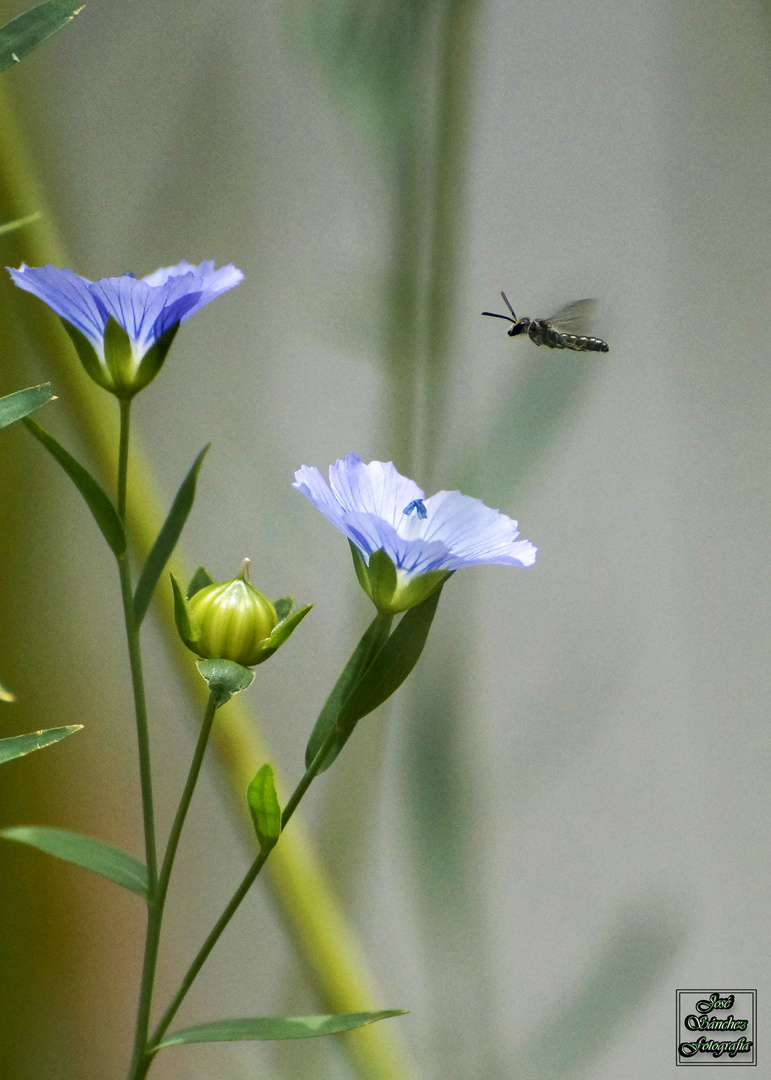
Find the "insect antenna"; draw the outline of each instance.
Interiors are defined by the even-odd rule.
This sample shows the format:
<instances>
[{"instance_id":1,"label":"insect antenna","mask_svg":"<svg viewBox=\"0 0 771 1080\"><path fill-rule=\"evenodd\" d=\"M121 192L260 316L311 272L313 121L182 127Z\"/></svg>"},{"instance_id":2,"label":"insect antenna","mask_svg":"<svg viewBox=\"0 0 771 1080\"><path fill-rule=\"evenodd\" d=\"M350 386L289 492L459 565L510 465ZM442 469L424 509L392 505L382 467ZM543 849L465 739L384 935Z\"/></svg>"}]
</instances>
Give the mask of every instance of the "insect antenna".
<instances>
[{"instance_id":1,"label":"insect antenna","mask_svg":"<svg viewBox=\"0 0 771 1080\"><path fill-rule=\"evenodd\" d=\"M501 295L508 309L511 313L511 316L486 311L482 313L485 316L500 318L512 322L515 326L518 321L514 311L504 292L502 290Z\"/></svg>"}]
</instances>

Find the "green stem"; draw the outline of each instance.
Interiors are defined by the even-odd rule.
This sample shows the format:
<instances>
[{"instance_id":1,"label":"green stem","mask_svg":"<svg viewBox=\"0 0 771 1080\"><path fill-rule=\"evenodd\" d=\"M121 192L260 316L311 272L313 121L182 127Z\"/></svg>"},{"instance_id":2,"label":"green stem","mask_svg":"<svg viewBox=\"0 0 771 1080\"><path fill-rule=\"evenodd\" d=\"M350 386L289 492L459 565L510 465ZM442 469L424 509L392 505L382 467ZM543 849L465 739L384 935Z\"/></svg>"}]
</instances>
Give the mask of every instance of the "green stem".
<instances>
[{"instance_id":1,"label":"green stem","mask_svg":"<svg viewBox=\"0 0 771 1080\"><path fill-rule=\"evenodd\" d=\"M157 862L151 770L147 712L139 634L139 628L136 624L129 557L127 551L118 561L125 624L135 705L139 758L149 896L153 898L157 885ZM120 399L120 428L118 482L118 511L124 526L126 521L129 434L130 426L130 401Z\"/></svg>"},{"instance_id":2,"label":"green stem","mask_svg":"<svg viewBox=\"0 0 771 1080\"><path fill-rule=\"evenodd\" d=\"M187 779L171 830L155 893L150 902L144 962L133 1057L128 1080L137 1080L145 1076L153 1055L147 1053L147 1035L165 902L179 840L200 772L206 748L217 708L214 695L210 694Z\"/></svg>"},{"instance_id":3,"label":"green stem","mask_svg":"<svg viewBox=\"0 0 771 1080\"><path fill-rule=\"evenodd\" d=\"M178 991L152 1035L145 1072L140 1072L129 1080L143 1080L154 1050L168 1028L201 968L262 869L271 851L272 847L262 849L203 944L183 979ZM329 750L340 735L336 724L330 731L293 792L282 813L281 826L282 833L320 769ZM392 616L378 615L379 631L377 640L379 647L387 636L392 622ZM377 651L373 645L369 658Z\"/></svg>"}]
</instances>

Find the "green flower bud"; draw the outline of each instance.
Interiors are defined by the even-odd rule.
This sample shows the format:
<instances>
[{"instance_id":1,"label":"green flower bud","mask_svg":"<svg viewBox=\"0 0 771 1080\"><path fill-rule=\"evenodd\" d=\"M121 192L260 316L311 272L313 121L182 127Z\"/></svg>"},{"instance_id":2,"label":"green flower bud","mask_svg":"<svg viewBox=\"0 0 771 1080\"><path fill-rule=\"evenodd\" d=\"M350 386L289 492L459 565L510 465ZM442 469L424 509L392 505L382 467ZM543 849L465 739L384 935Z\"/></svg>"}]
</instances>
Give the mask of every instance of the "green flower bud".
<instances>
[{"instance_id":1,"label":"green flower bud","mask_svg":"<svg viewBox=\"0 0 771 1080\"><path fill-rule=\"evenodd\" d=\"M194 593L189 600L190 611L198 634L188 645L199 655L211 659L227 659L247 667L257 664L273 651L269 644L271 635L280 621L274 604L249 583L249 562L247 558L238 577L230 581L207 586Z\"/></svg>"}]
</instances>

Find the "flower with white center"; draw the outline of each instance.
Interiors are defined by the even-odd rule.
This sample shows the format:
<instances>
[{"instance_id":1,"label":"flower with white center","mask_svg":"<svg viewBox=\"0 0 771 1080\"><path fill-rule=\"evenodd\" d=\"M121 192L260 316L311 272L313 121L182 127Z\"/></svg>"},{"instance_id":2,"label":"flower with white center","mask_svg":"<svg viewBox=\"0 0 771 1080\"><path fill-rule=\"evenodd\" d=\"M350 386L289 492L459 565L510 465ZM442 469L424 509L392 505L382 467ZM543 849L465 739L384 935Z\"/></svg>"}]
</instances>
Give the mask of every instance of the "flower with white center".
<instances>
[{"instance_id":1,"label":"flower with white center","mask_svg":"<svg viewBox=\"0 0 771 1080\"><path fill-rule=\"evenodd\" d=\"M52 266L8 268L15 284L43 300L61 318L87 372L97 383L119 397L130 398L149 383L160 370L179 325L221 293L239 285L244 275L231 264L215 271L212 260L193 266L184 260L175 266L160 269L140 280L130 274L91 281L69 270Z\"/></svg>"},{"instance_id":2,"label":"flower with white center","mask_svg":"<svg viewBox=\"0 0 771 1080\"><path fill-rule=\"evenodd\" d=\"M295 474L294 487L303 494L349 539L360 583L381 612L394 615L424 601L455 570L480 564L498 564L527 567L535 563L536 549L528 540L518 540L517 522L477 499L456 492L441 491L428 498L415 482L401 475L391 462L364 462L351 452L329 468L329 485L316 467L302 466Z\"/></svg>"}]
</instances>

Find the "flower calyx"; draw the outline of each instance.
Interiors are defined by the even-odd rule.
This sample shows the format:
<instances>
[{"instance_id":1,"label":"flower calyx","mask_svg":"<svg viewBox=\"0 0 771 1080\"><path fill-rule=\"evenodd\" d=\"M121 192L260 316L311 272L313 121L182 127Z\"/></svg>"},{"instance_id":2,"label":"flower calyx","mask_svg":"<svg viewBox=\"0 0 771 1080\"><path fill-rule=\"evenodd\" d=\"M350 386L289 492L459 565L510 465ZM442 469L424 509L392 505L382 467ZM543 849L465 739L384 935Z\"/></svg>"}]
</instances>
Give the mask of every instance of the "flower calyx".
<instances>
[{"instance_id":1,"label":"flower calyx","mask_svg":"<svg viewBox=\"0 0 771 1080\"><path fill-rule=\"evenodd\" d=\"M221 659L231 661L245 667L251 667L267 660L288 638L314 605L306 605L293 612L294 597L286 597L273 602L253 587L249 579L249 560L245 559L237 578L217 584L201 566L185 591L172 574L172 581L177 629L185 645L199 656L210 660Z\"/></svg>"}]
</instances>

